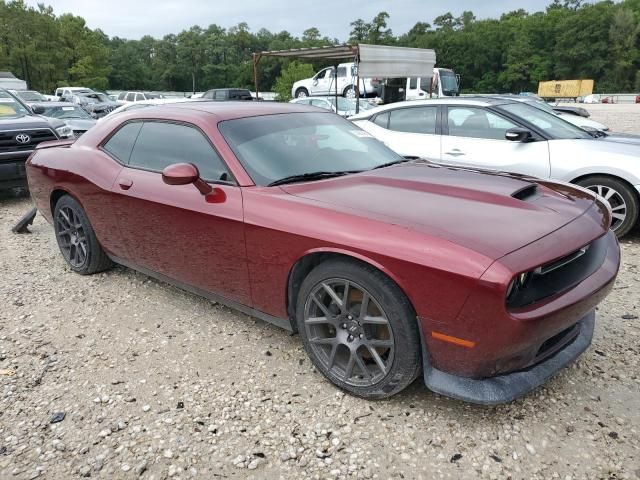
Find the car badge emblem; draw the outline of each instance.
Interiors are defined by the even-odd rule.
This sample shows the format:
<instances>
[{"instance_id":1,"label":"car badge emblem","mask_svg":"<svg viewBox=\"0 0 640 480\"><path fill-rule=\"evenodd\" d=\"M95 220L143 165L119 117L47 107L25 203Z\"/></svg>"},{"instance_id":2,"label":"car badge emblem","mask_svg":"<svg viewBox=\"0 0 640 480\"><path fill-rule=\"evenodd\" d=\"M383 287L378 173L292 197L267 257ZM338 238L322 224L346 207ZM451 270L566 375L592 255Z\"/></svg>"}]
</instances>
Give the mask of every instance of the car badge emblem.
<instances>
[{"instance_id":1,"label":"car badge emblem","mask_svg":"<svg viewBox=\"0 0 640 480\"><path fill-rule=\"evenodd\" d=\"M15 138L16 141L21 144L27 144L31 141L31 137L29 135L25 134L18 134Z\"/></svg>"}]
</instances>

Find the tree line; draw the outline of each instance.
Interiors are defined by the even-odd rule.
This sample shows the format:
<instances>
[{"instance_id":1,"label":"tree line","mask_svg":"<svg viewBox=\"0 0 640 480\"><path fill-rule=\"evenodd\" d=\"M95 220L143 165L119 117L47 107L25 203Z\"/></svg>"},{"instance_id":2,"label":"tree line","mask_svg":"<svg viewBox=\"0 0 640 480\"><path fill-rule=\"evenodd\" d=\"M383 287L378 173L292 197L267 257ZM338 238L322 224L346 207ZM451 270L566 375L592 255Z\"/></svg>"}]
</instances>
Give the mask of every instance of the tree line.
<instances>
[{"instance_id":1,"label":"tree line","mask_svg":"<svg viewBox=\"0 0 640 480\"><path fill-rule=\"evenodd\" d=\"M535 91L540 80L593 78L598 91L632 92L640 90L640 0L604 1L589 3L579 0L553 0L544 11L533 13L520 9L504 13L500 18L479 20L469 10L458 16L448 13L437 17L430 23L420 20L407 33L396 35L388 26L389 14L381 12L368 22L359 18L344 26L350 43L368 43L435 49L439 66L452 68L461 75L462 91L481 93ZM137 40L110 37L99 29L89 29L83 18L71 14L55 15L52 8L41 4L34 8L20 0L0 0L0 70L8 70L27 81L31 88L48 92L62 85L79 85L102 89L130 89L172 91L198 91L219 87L253 88L252 52L337 44L340 40L326 37L315 27L307 28L299 38L285 31L275 33L263 28L254 33L245 22L229 28L212 24L205 28L198 26L158 39L146 35ZM265 58L260 62L259 79L261 89L286 93L292 82L323 66L322 62L308 64L286 59Z\"/></svg>"}]
</instances>

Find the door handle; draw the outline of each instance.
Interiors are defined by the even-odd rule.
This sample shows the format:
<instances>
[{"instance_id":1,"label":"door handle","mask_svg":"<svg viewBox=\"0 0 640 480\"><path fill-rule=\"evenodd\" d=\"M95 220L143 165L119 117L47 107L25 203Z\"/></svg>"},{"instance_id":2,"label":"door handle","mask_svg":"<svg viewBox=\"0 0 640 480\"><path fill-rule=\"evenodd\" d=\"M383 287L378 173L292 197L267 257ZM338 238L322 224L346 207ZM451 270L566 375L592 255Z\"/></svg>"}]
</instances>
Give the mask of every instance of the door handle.
<instances>
[{"instance_id":1,"label":"door handle","mask_svg":"<svg viewBox=\"0 0 640 480\"><path fill-rule=\"evenodd\" d=\"M126 190L130 189L133 184L133 181L129 179L124 179L124 178L118 180L118 184L122 190Z\"/></svg>"},{"instance_id":2,"label":"door handle","mask_svg":"<svg viewBox=\"0 0 640 480\"><path fill-rule=\"evenodd\" d=\"M451 151L447 152L444 153L447 155L448 155L456 157L465 155L465 153L456 148Z\"/></svg>"}]
</instances>

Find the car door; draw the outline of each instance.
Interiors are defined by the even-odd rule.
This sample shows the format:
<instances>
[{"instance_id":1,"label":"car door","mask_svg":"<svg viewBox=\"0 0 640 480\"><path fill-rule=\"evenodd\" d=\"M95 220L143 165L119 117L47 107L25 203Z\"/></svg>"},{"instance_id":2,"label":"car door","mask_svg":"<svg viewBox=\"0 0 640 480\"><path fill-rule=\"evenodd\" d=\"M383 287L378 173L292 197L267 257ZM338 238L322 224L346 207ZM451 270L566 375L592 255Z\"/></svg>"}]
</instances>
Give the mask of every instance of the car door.
<instances>
[{"instance_id":1,"label":"car door","mask_svg":"<svg viewBox=\"0 0 640 480\"><path fill-rule=\"evenodd\" d=\"M143 120L126 123L119 131L126 128L135 133L135 141L129 150L117 154L124 167L116 179L112 190L119 227L128 251L128 261L136 266L164 275L179 282L250 306L250 293L245 244L241 190L232 180L225 164L205 134L194 125L162 121ZM215 187L214 194L203 196L194 185L167 185L162 178L162 170L170 164L190 162L198 167L201 178ZM105 151L110 152L110 140L104 146Z\"/></svg>"},{"instance_id":2,"label":"car door","mask_svg":"<svg viewBox=\"0 0 640 480\"><path fill-rule=\"evenodd\" d=\"M367 131L380 140L397 153L404 156L416 156L431 159L436 161L440 160L440 132L438 118L440 108L436 105L422 105L394 109L381 112L363 125Z\"/></svg>"},{"instance_id":3,"label":"car door","mask_svg":"<svg viewBox=\"0 0 640 480\"><path fill-rule=\"evenodd\" d=\"M444 111L444 129L441 141L441 161L448 164L462 165L523 174L544 178L548 178L550 174L550 163L548 142L534 134L532 140L527 142L510 141L505 138L506 130L522 126L495 112L483 107L469 106L448 106Z\"/></svg>"},{"instance_id":4,"label":"car door","mask_svg":"<svg viewBox=\"0 0 640 480\"><path fill-rule=\"evenodd\" d=\"M320 71L316 76L313 81L311 87L311 95L325 95L329 93L330 84L332 80L332 76L333 68L331 67Z\"/></svg>"}]
</instances>

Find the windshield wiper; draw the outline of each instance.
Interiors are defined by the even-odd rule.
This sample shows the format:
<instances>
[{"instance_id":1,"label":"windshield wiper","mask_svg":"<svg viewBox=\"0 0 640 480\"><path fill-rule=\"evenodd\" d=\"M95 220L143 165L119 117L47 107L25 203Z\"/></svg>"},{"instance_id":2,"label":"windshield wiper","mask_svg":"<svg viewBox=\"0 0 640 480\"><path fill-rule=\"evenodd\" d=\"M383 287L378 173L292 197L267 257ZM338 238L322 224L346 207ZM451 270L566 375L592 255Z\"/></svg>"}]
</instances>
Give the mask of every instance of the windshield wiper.
<instances>
[{"instance_id":1,"label":"windshield wiper","mask_svg":"<svg viewBox=\"0 0 640 480\"><path fill-rule=\"evenodd\" d=\"M418 158L417 157L413 157L411 158L404 158L389 162L382 164L372 168L372 170L384 168L403 163L414 161Z\"/></svg>"},{"instance_id":2,"label":"windshield wiper","mask_svg":"<svg viewBox=\"0 0 640 480\"><path fill-rule=\"evenodd\" d=\"M349 171L325 171L311 172L307 173L288 176L272 182L266 186L273 186L296 182L318 180L320 179L336 177L354 173L360 173L362 170L353 170Z\"/></svg>"}]
</instances>

